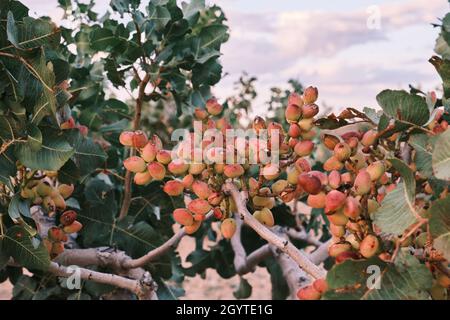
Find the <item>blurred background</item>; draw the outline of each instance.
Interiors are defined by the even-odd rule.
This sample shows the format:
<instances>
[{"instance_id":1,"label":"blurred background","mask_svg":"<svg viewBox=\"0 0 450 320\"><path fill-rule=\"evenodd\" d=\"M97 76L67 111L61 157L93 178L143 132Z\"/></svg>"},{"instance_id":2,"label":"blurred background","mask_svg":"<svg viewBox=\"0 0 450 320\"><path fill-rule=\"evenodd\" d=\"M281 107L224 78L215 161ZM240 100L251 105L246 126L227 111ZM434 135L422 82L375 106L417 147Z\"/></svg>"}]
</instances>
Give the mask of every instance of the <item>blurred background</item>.
<instances>
[{"instance_id":1,"label":"blurred background","mask_svg":"<svg viewBox=\"0 0 450 320\"><path fill-rule=\"evenodd\" d=\"M210 4L221 6L227 17L231 32L230 40L224 44L222 62L226 75L213 91L217 97L224 99L232 94L236 81L243 71L257 78L255 85L258 95L253 107L253 114L265 114L272 87L284 87L289 79L295 79L306 85L314 85L320 88L321 102L338 110L347 107L376 107L375 95L384 89L408 89L409 84L427 91L434 89L439 85L438 75L427 61L432 55L439 29L432 27L447 10L448 0L348 0L338 1L318 0L314 1L292 0L206 0ZM34 15L48 15L56 22L62 21L63 11L57 7L58 0L23 0ZM96 12L105 12L108 8L110 0L96 0Z\"/></svg>"}]
</instances>

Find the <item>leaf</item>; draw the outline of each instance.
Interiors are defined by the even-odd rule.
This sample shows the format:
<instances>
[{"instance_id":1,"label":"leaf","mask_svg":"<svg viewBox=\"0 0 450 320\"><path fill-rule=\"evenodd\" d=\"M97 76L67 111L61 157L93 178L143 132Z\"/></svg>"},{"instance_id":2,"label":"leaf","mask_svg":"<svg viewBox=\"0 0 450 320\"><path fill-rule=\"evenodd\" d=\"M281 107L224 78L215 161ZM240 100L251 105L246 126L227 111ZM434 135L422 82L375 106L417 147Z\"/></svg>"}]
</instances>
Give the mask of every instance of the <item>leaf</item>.
<instances>
[{"instance_id":1,"label":"leaf","mask_svg":"<svg viewBox=\"0 0 450 320\"><path fill-rule=\"evenodd\" d=\"M432 156L432 165L435 176L439 179L446 180L450 180L450 130L447 130L438 136L437 140L435 143Z\"/></svg>"},{"instance_id":2,"label":"leaf","mask_svg":"<svg viewBox=\"0 0 450 320\"><path fill-rule=\"evenodd\" d=\"M27 143L31 150L36 151L37 151L41 148L42 144L42 134L40 130L36 125L30 124L29 128L28 129L27 139Z\"/></svg>"},{"instance_id":3,"label":"leaf","mask_svg":"<svg viewBox=\"0 0 450 320\"><path fill-rule=\"evenodd\" d=\"M34 245L32 239L27 231L23 228L19 226L13 226L6 232L3 244L3 247L8 254L19 264L29 269L36 269L46 271L50 265L50 259L47 250L41 241L37 246Z\"/></svg>"},{"instance_id":4,"label":"leaf","mask_svg":"<svg viewBox=\"0 0 450 320\"><path fill-rule=\"evenodd\" d=\"M191 26L196 23L200 14L200 11L204 10L205 6L205 0L192 0L188 3L182 3L183 11L184 18L188 21Z\"/></svg>"},{"instance_id":5,"label":"leaf","mask_svg":"<svg viewBox=\"0 0 450 320\"><path fill-rule=\"evenodd\" d=\"M377 258L373 258L366 260L347 260L343 263L334 265L327 275L327 282L329 286L329 290L325 293L324 298L332 300L336 299L343 300L418 300L429 299L429 295L427 292L431 287L433 278L431 273L426 266L422 264L405 250L401 250L398 255L394 264L386 263ZM377 278L379 281L379 287L375 286Z\"/></svg>"},{"instance_id":6,"label":"leaf","mask_svg":"<svg viewBox=\"0 0 450 320\"><path fill-rule=\"evenodd\" d=\"M72 159L78 168L79 172L82 177L93 172L96 169L102 165L107 158L106 154L101 147L90 138L89 137L85 137L80 133L78 129L68 130L66 136L67 140L73 148L74 150L73 158Z\"/></svg>"},{"instance_id":7,"label":"leaf","mask_svg":"<svg viewBox=\"0 0 450 320\"><path fill-rule=\"evenodd\" d=\"M33 170L42 170L57 171L67 162L74 153L74 149L70 145L63 137L47 132L49 134L43 134L43 140L41 149L36 152L27 144L18 144L15 150L15 155L22 164Z\"/></svg>"},{"instance_id":8,"label":"leaf","mask_svg":"<svg viewBox=\"0 0 450 320\"><path fill-rule=\"evenodd\" d=\"M192 73L192 83L196 89L202 85L209 85L211 86L215 84L220 81L222 72L222 66L218 63L216 59L211 59L202 65L198 64L193 68Z\"/></svg>"},{"instance_id":9,"label":"leaf","mask_svg":"<svg viewBox=\"0 0 450 320\"><path fill-rule=\"evenodd\" d=\"M416 185L413 171L402 161L397 159L388 159L396 170L403 176L403 182L397 184L397 186L393 191L389 192L383 200L380 207L372 215L374 223L380 228L382 232L389 234L400 235L410 226L417 221L417 217L418 215L414 207L415 199L415 191Z\"/></svg>"},{"instance_id":10,"label":"leaf","mask_svg":"<svg viewBox=\"0 0 450 320\"><path fill-rule=\"evenodd\" d=\"M229 36L228 33L228 27L224 25L215 24L203 28L199 34L200 42L200 49L212 49L219 50L222 43L226 42Z\"/></svg>"},{"instance_id":11,"label":"leaf","mask_svg":"<svg viewBox=\"0 0 450 320\"><path fill-rule=\"evenodd\" d=\"M428 120L430 115L425 99L417 95L410 94L405 91L385 90L377 95L377 100L385 114L402 122L408 124L416 125L420 126L425 124Z\"/></svg>"},{"instance_id":12,"label":"leaf","mask_svg":"<svg viewBox=\"0 0 450 320\"><path fill-rule=\"evenodd\" d=\"M0 183L2 183L6 185L11 186L11 182L10 178L15 176L17 171L16 164L16 160L14 155L13 148L9 148L4 152L0 155Z\"/></svg>"},{"instance_id":13,"label":"leaf","mask_svg":"<svg viewBox=\"0 0 450 320\"><path fill-rule=\"evenodd\" d=\"M415 158L415 162L418 170L422 175L426 177L430 177L433 175L432 164L432 153L428 149L428 138L426 134L416 134L410 136L409 140L409 144L415 149L416 153Z\"/></svg>"},{"instance_id":14,"label":"leaf","mask_svg":"<svg viewBox=\"0 0 450 320\"><path fill-rule=\"evenodd\" d=\"M26 201L22 200L20 194L16 193L11 199L10 203L8 207L8 214L13 221L16 221L20 219L22 215L26 217L31 217L31 215L29 205Z\"/></svg>"},{"instance_id":15,"label":"leaf","mask_svg":"<svg viewBox=\"0 0 450 320\"><path fill-rule=\"evenodd\" d=\"M250 297L252 293L252 287L246 279L242 277L240 277L240 281L239 286L233 293L233 296L237 299L246 299Z\"/></svg>"},{"instance_id":16,"label":"leaf","mask_svg":"<svg viewBox=\"0 0 450 320\"><path fill-rule=\"evenodd\" d=\"M147 20L152 26L152 30L155 29L156 31L160 31L164 29L164 28L171 19L171 17L170 13L167 8L150 3L147 8L148 13L148 17Z\"/></svg>"},{"instance_id":17,"label":"leaf","mask_svg":"<svg viewBox=\"0 0 450 320\"><path fill-rule=\"evenodd\" d=\"M438 200L434 202L429 210L429 213L431 217L429 221L430 232L434 240L434 247L438 250L443 253L445 258L450 261L450 197L446 197L446 198Z\"/></svg>"}]
</instances>

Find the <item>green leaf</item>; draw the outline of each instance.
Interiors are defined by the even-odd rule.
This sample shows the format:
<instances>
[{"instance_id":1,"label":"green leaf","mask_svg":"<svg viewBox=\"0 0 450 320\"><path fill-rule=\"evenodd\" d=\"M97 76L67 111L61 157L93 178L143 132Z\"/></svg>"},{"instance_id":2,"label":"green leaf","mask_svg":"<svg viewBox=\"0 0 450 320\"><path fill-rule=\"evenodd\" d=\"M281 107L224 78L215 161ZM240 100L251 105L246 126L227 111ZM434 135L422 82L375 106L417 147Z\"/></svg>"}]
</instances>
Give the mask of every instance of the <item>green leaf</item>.
<instances>
[{"instance_id":1,"label":"green leaf","mask_svg":"<svg viewBox=\"0 0 450 320\"><path fill-rule=\"evenodd\" d=\"M21 215L31 218L30 208L28 203L22 199L19 193L16 193L11 199L10 203L8 207L8 214L13 221L16 221L21 218Z\"/></svg>"},{"instance_id":2,"label":"green leaf","mask_svg":"<svg viewBox=\"0 0 450 320\"><path fill-rule=\"evenodd\" d=\"M450 130L446 130L446 131L439 135L435 144L432 156L432 165L435 176L439 179L446 180L450 180Z\"/></svg>"},{"instance_id":3,"label":"green leaf","mask_svg":"<svg viewBox=\"0 0 450 320\"><path fill-rule=\"evenodd\" d=\"M355 300L418 300L429 299L429 295L427 292L431 287L433 278L431 273L426 266L422 264L405 250L401 250L398 255L394 264L386 263L377 258L373 258L366 260L347 260L341 264L334 265L327 275L327 282L329 286L329 290L324 294L324 299ZM379 279L379 287L376 286L376 279ZM379 271L378 278L373 270Z\"/></svg>"},{"instance_id":4,"label":"green leaf","mask_svg":"<svg viewBox=\"0 0 450 320\"><path fill-rule=\"evenodd\" d=\"M416 152L415 159L416 166L418 171L424 176L429 178L433 175L432 164L432 154L429 150L428 145L428 138L426 134L416 134L410 136L409 140L409 144L414 148Z\"/></svg>"},{"instance_id":5,"label":"green leaf","mask_svg":"<svg viewBox=\"0 0 450 320\"><path fill-rule=\"evenodd\" d=\"M13 153L13 148L9 148L4 152L0 155L0 183L7 184L5 185L11 186L11 181L10 179L16 175L17 170L16 165L16 161L15 157Z\"/></svg>"},{"instance_id":6,"label":"green leaf","mask_svg":"<svg viewBox=\"0 0 450 320\"><path fill-rule=\"evenodd\" d=\"M414 207L415 197L415 191L416 185L413 171L402 161L397 159L388 159L396 170L403 176L403 182L397 184L397 186L393 191L389 192L383 200L380 207L372 215L374 223L380 228L382 232L389 234L400 235L410 226L417 221L417 217L418 215Z\"/></svg>"},{"instance_id":7,"label":"green leaf","mask_svg":"<svg viewBox=\"0 0 450 320\"><path fill-rule=\"evenodd\" d=\"M240 277L240 281L239 286L233 293L233 296L237 299L246 299L250 297L252 292L252 287L246 279L242 277Z\"/></svg>"},{"instance_id":8,"label":"green leaf","mask_svg":"<svg viewBox=\"0 0 450 320\"><path fill-rule=\"evenodd\" d=\"M14 226L9 228L5 235L3 246L6 252L19 264L29 269L36 269L46 271L50 265L50 259L47 250L41 241L37 246L36 244L29 235L28 231L19 226Z\"/></svg>"},{"instance_id":9,"label":"green leaf","mask_svg":"<svg viewBox=\"0 0 450 320\"><path fill-rule=\"evenodd\" d=\"M450 197L446 197L446 198L438 200L434 202L429 210L429 213L431 217L429 223L430 228L430 232L434 240L434 247L438 250L443 253L445 258L450 261Z\"/></svg>"},{"instance_id":10,"label":"green leaf","mask_svg":"<svg viewBox=\"0 0 450 320\"><path fill-rule=\"evenodd\" d=\"M73 148L74 150L73 158L72 159L78 168L81 176L84 176L91 173L102 165L106 159L106 154L101 147L90 138L88 137L84 137L76 128L67 132L66 136L67 140Z\"/></svg>"},{"instance_id":11,"label":"green leaf","mask_svg":"<svg viewBox=\"0 0 450 320\"><path fill-rule=\"evenodd\" d=\"M401 122L408 124L422 126L429 120L430 114L425 99L417 95L410 94L405 91L385 90L377 95L377 100L386 115L396 119Z\"/></svg>"},{"instance_id":12,"label":"green leaf","mask_svg":"<svg viewBox=\"0 0 450 320\"><path fill-rule=\"evenodd\" d=\"M203 64L198 64L193 68L192 73L192 83L196 89L202 85L209 85L211 86L215 84L220 81L221 77L222 70L222 66L218 63L216 59L210 59L209 61Z\"/></svg>"},{"instance_id":13,"label":"green leaf","mask_svg":"<svg viewBox=\"0 0 450 320\"><path fill-rule=\"evenodd\" d=\"M47 132L48 134L43 134L43 140L41 149L36 152L27 144L20 144L16 146L15 154L19 161L24 165L31 169L38 170L44 170L57 171L67 162L74 153L74 149L70 145L64 138L53 133Z\"/></svg>"},{"instance_id":14,"label":"green leaf","mask_svg":"<svg viewBox=\"0 0 450 320\"><path fill-rule=\"evenodd\" d=\"M53 23L48 20L40 19L36 19L29 17L25 17L22 22L16 23L12 12L8 12L7 25L7 31L8 39L16 48L26 50L40 47L44 45L55 45L59 44L60 35L59 34L59 30Z\"/></svg>"},{"instance_id":15,"label":"green leaf","mask_svg":"<svg viewBox=\"0 0 450 320\"><path fill-rule=\"evenodd\" d=\"M228 33L228 27L224 25L215 24L203 28L198 36L201 40L199 44L201 49L212 49L219 50L222 43L226 42L229 36Z\"/></svg>"},{"instance_id":16,"label":"green leaf","mask_svg":"<svg viewBox=\"0 0 450 320\"><path fill-rule=\"evenodd\" d=\"M184 18L188 21L191 26L197 22L199 16L201 11L205 9L205 0L192 0L188 3L183 2L182 5L183 12Z\"/></svg>"},{"instance_id":17,"label":"green leaf","mask_svg":"<svg viewBox=\"0 0 450 320\"><path fill-rule=\"evenodd\" d=\"M152 26L151 29L152 30L160 31L164 29L164 28L171 19L171 17L170 13L167 8L150 3L147 8L148 14L148 16L147 20L150 24Z\"/></svg>"},{"instance_id":18,"label":"green leaf","mask_svg":"<svg viewBox=\"0 0 450 320\"><path fill-rule=\"evenodd\" d=\"M42 134L40 130L36 125L30 124L29 128L28 129L27 139L27 143L31 150L36 151L37 151L41 148L42 144Z\"/></svg>"}]
</instances>

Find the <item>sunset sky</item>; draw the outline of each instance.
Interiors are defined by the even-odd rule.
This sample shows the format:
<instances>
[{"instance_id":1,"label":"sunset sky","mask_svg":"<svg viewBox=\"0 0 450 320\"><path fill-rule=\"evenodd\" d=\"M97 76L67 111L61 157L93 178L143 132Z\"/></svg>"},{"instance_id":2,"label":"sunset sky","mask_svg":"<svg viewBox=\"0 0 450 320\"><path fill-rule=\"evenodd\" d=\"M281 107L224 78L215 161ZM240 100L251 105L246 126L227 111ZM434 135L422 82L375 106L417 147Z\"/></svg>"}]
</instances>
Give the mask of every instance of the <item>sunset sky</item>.
<instances>
[{"instance_id":1,"label":"sunset sky","mask_svg":"<svg viewBox=\"0 0 450 320\"><path fill-rule=\"evenodd\" d=\"M294 78L300 80L303 84L319 86L320 101L339 109L350 106L361 108L365 106L376 106L375 95L385 88L399 88L408 89L408 84L419 86L426 91L434 89L439 85L439 78L428 60L432 54L438 30L430 26L448 11L448 0L399 0L391 1L343 0L339 1L321 0L307 1L295 0L206 0L222 7L227 15L231 33L230 41L224 46L222 60L225 72L230 73L213 89L217 97L224 98L233 92L233 83L244 70L258 78L257 87L259 95L255 113L261 113L265 111L270 86L286 86L287 79ZM56 8L57 0L38 1L34 0L22 0L35 15L49 15L56 21L60 20L63 11ZM369 29L366 23L374 9L380 13L380 29ZM109 0L97 0L97 11L104 11L108 8Z\"/></svg>"}]
</instances>

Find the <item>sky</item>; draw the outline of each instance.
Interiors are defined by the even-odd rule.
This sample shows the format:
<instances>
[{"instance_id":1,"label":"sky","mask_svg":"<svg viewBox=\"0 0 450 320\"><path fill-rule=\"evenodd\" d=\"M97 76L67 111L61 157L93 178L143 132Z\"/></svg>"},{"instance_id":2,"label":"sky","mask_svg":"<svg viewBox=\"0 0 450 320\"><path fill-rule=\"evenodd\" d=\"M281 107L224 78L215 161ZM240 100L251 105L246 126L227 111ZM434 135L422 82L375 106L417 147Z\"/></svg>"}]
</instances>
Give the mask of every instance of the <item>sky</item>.
<instances>
[{"instance_id":1,"label":"sky","mask_svg":"<svg viewBox=\"0 0 450 320\"><path fill-rule=\"evenodd\" d=\"M259 95L254 110L255 115L266 111L271 86L287 87L287 81L292 78L304 84L318 86L320 94L319 104L325 104L339 110L348 107L377 107L375 96L384 89L408 89L409 83L426 91L435 90L440 84L439 77L428 60L434 54L433 49L439 31L430 24L435 23L449 11L448 0L341 0L337 1L323 0L205 0L210 4L216 4L222 7L227 17L231 35L229 40L223 47L221 60L227 75L214 89L214 94L221 100L233 93L234 83L243 71L258 78L256 86ZM49 15L57 22L62 18L62 11L57 8L57 0L22 0L35 15ZM107 9L110 0L97 0L97 11L103 11Z\"/></svg>"}]
</instances>

